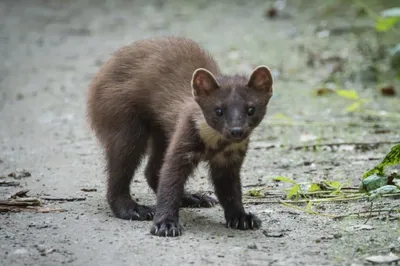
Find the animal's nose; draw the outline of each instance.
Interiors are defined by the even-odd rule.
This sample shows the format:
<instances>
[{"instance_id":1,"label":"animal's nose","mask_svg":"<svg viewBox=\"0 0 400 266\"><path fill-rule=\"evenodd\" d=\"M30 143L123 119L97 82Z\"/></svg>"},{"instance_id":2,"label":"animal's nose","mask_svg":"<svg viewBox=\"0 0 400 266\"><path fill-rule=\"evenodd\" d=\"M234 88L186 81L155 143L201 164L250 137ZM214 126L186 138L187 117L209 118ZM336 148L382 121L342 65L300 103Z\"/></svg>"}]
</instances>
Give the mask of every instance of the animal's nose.
<instances>
[{"instance_id":1,"label":"animal's nose","mask_svg":"<svg viewBox=\"0 0 400 266\"><path fill-rule=\"evenodd\" d=\"M243 129L240 127L234 127L232 128L231 129L231 136L235 138L238 138L242 136L243 134Z\"/></svg>"}]
</instances>

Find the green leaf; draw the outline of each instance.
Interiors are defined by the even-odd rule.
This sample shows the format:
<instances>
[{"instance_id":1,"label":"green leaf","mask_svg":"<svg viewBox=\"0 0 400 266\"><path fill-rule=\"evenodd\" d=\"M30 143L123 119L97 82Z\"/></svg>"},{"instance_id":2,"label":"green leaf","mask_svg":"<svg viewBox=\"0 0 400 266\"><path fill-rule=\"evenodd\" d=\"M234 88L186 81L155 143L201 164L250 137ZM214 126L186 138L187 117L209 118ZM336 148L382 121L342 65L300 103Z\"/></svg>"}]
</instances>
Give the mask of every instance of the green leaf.
<instances>
[{"instance_id":1,"label":"green leaf","mask_svg":"<svg viewBox=\"0 0 400 266\"><path fill-rule=\"evenodd\" d=\"M359 98L357 91L353 90L345 90L339 89L337 90L336 91L337 95L341 96L341 97L353 100L358 100Z\"/></svg>"},{"instance_id":2,"label":"green leaf","mask_svg":"<svg viewBox=\"0 0 400 266\"><path fill-rule=\"evenodd\" d=\"M320 191L322 190L319 184L317 183L312 183L309 189L307 190L310 192Z\"/></svg>"},{"instance_id":3,"label":"green leaf","mask_svg":"<svg viewBox=\"0 0 400 266\"><path fill-rule=\"evenodd\" d=\"M300 184L299 184L293 180L289 178L283 176L279 176L274 178L273 179L273 180L278 181L280 181L288 183L294 184L292 188L286 189L288 190L287 194L287 198L289 199L296 195L296 198L298 198L298 195L302 192L302 188L301 188Z\"/></svg>"},{"instance_id":4,"label":"green leaf","mask_svg":"<svg viewBox=\"0 0 400 266\"><path fill-rule=\"evenodd\" d=\"M360 108L360 107L362 103L361 101L358 101L353 103L345 109L347 110L345 111L349 112L353 112Z\"/></svg>"},{"instance_id":5,"label":"green leaf","mask_svg":"<svg viewBox=\"0 0 400 266\"><path fill-rule=\"evenodd\" d=\"M400 20L400 17L387 17L383 18L379 18L377 21L376 26L375 26L377 31L381 32L385 32L389 30L395 26Z\"/></svg>"},{"instance_id":6,"label":"green leaf","mask_svg":"<svg viewBox=\"0 0 400 266\"><path fill-rule=\"evenodd\" d=\"M389 166L400 164L400 144L398 144L393 147L392 148L391 150L379 164L372 169L365 173L363 176L364 179L371 175L376 174L382 176L386 175L385 174L385 168Z\"/></svg>"},{"instance_id":7,"label":"green leaf","mask_svg":"<svg viewBox=\"0 0 400 266\"><path fill-rule=\"evenodd\" d=\"M378 165L379 166L377 166L370 170L366 173L363 175L363 179L364 179L370 176L375 174L384 176L384 171L383 167L382 167Z\"/></svg>"},{"instance_id":8,"label":"green leaf","mask_svg":"<svg viewBox=\"0 0 400 266\"><path fill-rule=\"evenodd\" d=\"M262 192L260 191L263 189L253 189L247 192L249 193L246 193L250 196L257 197L262 197L264 196Z\"/></svg>"},{"instance_id":9,"label":"green leaf","mask_svg":"<svg viewBox=\"0 0 400 266\"><path fill-rule=\"evenodd\" d=\"M390 8L382 11L381 14L382 17L400 17L400 7L393 7L395 8Z\"/></svg>"},{"instance_id":10,"label":"green leaf","mask_svg":"<svg viewBox=\"0 0 400 266\"><path fill-rule=\"evenodd\" d=\"M289 199L293 197L295 194L296 196L300 193L298 192L301 192L301 188L299 184L295 184L289 191L287 195L288 200Z\"/></svg>"},{"instance_id":11,"label":"green leaf","mask_svg":"<svg viewBox=\"0 0 400 266\"><path fill-rule=\"evenodd\" d=\"M288 183L296 184L298 183L293 180L289 178L283 176L279 176L274 178L273 179L273 180L278 181L280 181Z\"/></svg>"},{"instance_id":12,"label":"green leaf","mask_svg":"<svg viewBox=\"0 0 400 266\"><path fill-rule=\"evenodd\" d=\"M348 112L354 112L359 109L366 103L370 102L370 100L368 99L360 99L358 100L346 108L347 113Z\"/></svg>"},{"instance_id":13,"label":"green leaf","mask_svg":"<svg viewBox=\"0 0 400 266\"><path fill-rule=\"evenodd\" d=\"M361 184L361 188L360 191L363 192L373 191L374 190L384 186L388 184L388 177L375 174L374 174L362 180Z\"/></svg>"},{"instance_id":14,"label":"green leaf","mask_svg":"<svg viewBox=\"0 0 400 266\"><path fill-rule=\"evenodd\" d=\"M308 211L313 211L312 208L313 201L312 203L312 201L308 201L306 209Z\"/></svg>"}]
</instances>

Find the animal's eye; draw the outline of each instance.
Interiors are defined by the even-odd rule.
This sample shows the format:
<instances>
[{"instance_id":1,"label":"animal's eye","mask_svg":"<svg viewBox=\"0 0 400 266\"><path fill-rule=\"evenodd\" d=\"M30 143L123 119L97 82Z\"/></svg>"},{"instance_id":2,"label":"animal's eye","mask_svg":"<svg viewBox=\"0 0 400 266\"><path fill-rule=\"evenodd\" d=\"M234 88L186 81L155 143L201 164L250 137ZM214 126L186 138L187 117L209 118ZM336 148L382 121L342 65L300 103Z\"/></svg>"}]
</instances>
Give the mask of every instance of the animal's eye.
<instances>
[{"instance_id":1,"label":"animal's eye","mask_svg":"<svg viewBox=\"0 0 400 266\"><path fill-rule=\"evenodd\" d=\"M216 115L220 117L223 115L223 110L220 108L216 108L215 111Z\"/></svg>"},{"instance_id":2,"label":"animal's eye","mask_svg":"<svg viewBox=\"0 0 400 266\"><path fill-rule=\"evenodd\" d=\"M255 111L255 108L253 107L249 107L247 112L249 116L250 116L254 115Z\"/></svg>"}]
</instances>

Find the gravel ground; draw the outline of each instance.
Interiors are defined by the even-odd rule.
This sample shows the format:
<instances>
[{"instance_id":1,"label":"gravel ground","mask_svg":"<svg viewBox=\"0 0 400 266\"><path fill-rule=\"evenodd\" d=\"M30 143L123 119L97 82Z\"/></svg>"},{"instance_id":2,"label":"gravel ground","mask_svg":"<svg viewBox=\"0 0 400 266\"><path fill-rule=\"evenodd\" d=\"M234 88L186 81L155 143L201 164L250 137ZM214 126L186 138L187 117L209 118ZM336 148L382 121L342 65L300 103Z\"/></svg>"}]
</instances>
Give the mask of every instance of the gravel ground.
<instances>
[{"instance_id":1,"label":"gravel ground","mask_svg":"<svg viewBox=\"0 0 400 266\"><path fill-rule=\"evenodd\" d=\"M0 214L0 265L294 265L345 265L365 263L365 256L388 252L391 247L398 255L399 239L398 221L371 218L364 227L365 219L346 219L337 221L325 216L312 215L276 203L246 204L247 210L254 212L263 220L263 229L244 233L224 228L222 211L220 206L209 209L185 209L181 211L184 233L181 238L168 239L150 236L150 222L121 221L112 216L105 201L105 183L104 162L99 145L88 128L85 118L85 103L87 86L97 69L115 49L139 39L159 35L181 35L191 37L211 51L226 72L241 71L247 73L256 65L265 64L275 71L276 86L268 117L256 133L243 170L244 193L260 182L283 194L285 185L272 181L271 177L286 176L301 182L335 179L357 186L363 173L378 162L390 149L390 145L381 145L370 150L355 149L351 145L335 152L328 150L311 151L286 149L290 145L302 145L319 140L323 142L374 142L400 139L399 121L387 118L367 120L344 112L350 101L330 97L317 99L312 94L312 90L329 71L329 66L313 68L307 66L307 50L346 55L357 65L361 59L355 52L356 37L348 34L324 37L322 19L309 15L320 8L321 1L291 1L280 17L270 20L263 14L271 2L261 1L194 1L189 3L181 1L66 1L28 0L11 1L1 0L0 5L0 152L0 176L24 168L32 174L27 177L5 179L21 183L16 187L0 187L0 197L4 199L19 190L29 189L28 196L84 197L84 200L70 202L46 201L45 207L65 209L59 213L11 212ZM391 98L378 97L376 91L354 86L363 97L373 97L372 108L399 114L398 96ZM363 202L326 204L315 206L319 211L338 214L366 210L370 203ZM155 197L146 184L141 168L135 177L132 192L143 204L154 204ZM201 166L189 185L190 189L211 190L205 171ZM336 25L343 23L342 14L335 13L325 20ZM372 122L387 130L386 134L376 134L376 127L368 127ZM400 204L395 200L377 202L383 206ZM81 188L96 189L85 193ZM290 126L291 120L301 124Z\"/></svg>"}]
</instances>

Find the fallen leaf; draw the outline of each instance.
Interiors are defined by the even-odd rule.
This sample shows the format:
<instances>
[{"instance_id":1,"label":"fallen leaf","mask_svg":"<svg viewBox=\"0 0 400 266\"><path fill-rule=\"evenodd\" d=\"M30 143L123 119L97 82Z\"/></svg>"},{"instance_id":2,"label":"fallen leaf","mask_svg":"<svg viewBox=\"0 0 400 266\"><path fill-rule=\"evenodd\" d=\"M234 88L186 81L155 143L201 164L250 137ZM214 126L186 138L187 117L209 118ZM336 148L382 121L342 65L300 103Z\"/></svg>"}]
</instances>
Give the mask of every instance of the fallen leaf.
<instances>
[{"instance_id":1,"label":"fallen leaf","mask_svg":"<svg viewBox=\"0 0 400 266\"><path fill-rule=\"evenodd\" d=\"M276 17L278 12L276 8L272 7L268 9L267 9L265 13L265 15L269 18L274 18Z\"/></svg>"},{"instance_id":2,"label":"fallen leaf","mask_svg":"<svg viewBox=\"0 0 400 266\"><path fill-rule=\"evenodd\" d=\"M336 94L344 98L346 98L352 100L358 100L359 98L357 91L353 90L347 90L341 89L337 89L336 92Z\"/></svg>"},{"instance_id":3,"label":"fallen leaf","mask_svg":"<svg viewBox=\"0 0 400 266\"><path fill-rule=\"evenodd\" d=\"M396 90L395 92L394 86L386 86L388 87L383 87L379 89L382 95L387 96L395 96L396 94Z\"/></svg>"},{"instance_id":4,"label":"fallen leaf","mask_svg":"<svg viewBox=\"0 0 400 266\"><path fill-rule=\"evenodd\" d=\"M327 88L318 88L316 92L317 96L322 96L334 93L335 91L331 89Z\"/></svg>"}]
</instances>

